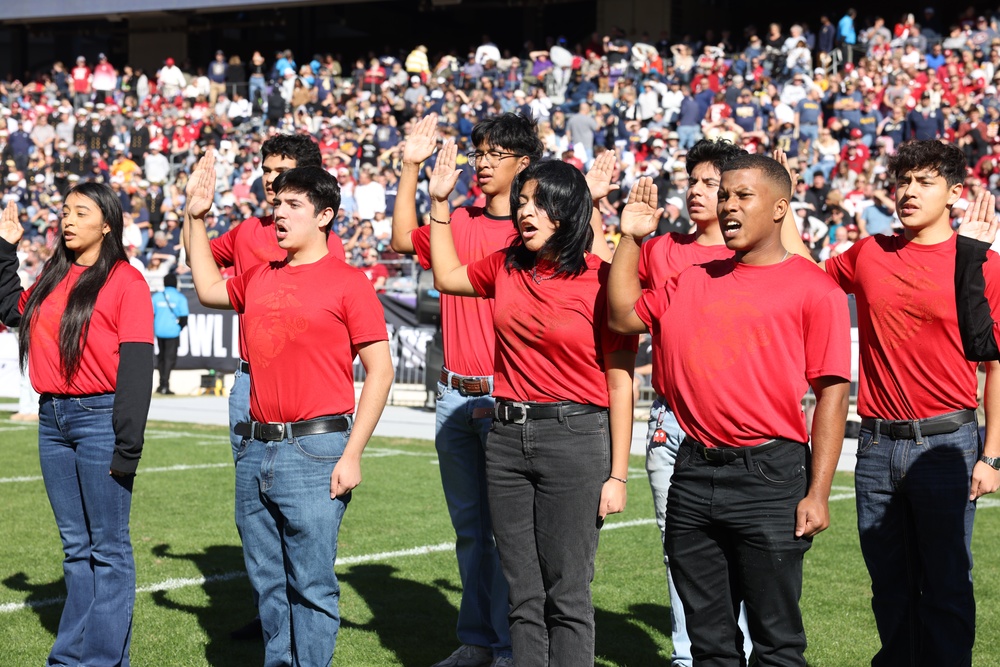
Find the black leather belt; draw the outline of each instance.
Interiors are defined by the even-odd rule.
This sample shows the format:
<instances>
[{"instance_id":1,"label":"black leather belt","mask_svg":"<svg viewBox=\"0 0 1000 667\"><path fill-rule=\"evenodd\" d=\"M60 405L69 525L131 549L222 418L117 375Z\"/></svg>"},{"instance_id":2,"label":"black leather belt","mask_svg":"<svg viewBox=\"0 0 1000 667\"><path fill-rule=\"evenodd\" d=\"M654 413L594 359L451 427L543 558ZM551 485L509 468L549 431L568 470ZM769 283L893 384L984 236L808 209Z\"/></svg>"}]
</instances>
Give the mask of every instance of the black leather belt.
<instances>
[{"instance_id":1,"label":"black leather belt","mask_svg":"<svg viewBox=\"0 0 1000 667\"><path fill-rule=\"evenodd\" d=\"M351 421L346 417L339 416L337 417L325 417L287 424L283 423L241 422L234 427L234 431L237 435L263 441L278 441L290 438L329 433L348 431Z\"/></svg>"},{"instance_id":2,"label":"black leather belt","mask_svg":"<svg viewBox=\"0 0 1000 667\"><path fill-rule=\"evenodd\" d=\"M789 444L804 445L794 441L783 439L776 439L754 446L749 446L718 448L710 448L690 438L684 438L692 447L695 455L710 463L717 464L725 464L740 460L745 460L748 454L759 453L770 450L782 445Z\"/></svg>"},{"instance_id":3,"label":"black leather belt","mask_svg":"<svg viewBox=\"0 0 1000 667\"><path fill-rule=\"evenodd\" d=\"M967 409L918 420L880 420L870 417L864 417L861 421L861 429L874 430L877 421L879 434L887 435L894 439L906 440L915 438L917 430L914 425L919 424L919 431L922 436L928 436L946 434L955 432L963 425L976 422L976 414L974 410Z\"/></svg>"},{"instance_id":4,"label":"black leather belt","mask_svg":"<svg viewBox=\"0 0 1000 667\"><path fill-rule=\"evenodd\" d=\"M560 419L573 416L596 413L609 410L608 408L594 405L576 403L568 401L552 403L534 403L499 400L493 409L494 418L502 422L518 424L524 424L527 420L550 419Z\"/></svg>"},{"instance_id":5,"label":"black leather belt","mask_svg":"<svg viewBox=\"0 0 1000 667\"><path fill-rule=\"evenodd\" d=\"M490 377L475 377L461 376L442 369L440 377L442 383L456 390L463 396L481 396L491 394Z\"/></svg>"},{"instance_id":6,"label":"black leather belt","mask_svg":"<svg viewBox=\"0 0 1000 667\"><path fill-rule=\"evenodd\" d=\"M250 374L250 366L248 362L241 359L239 360L238 369L242 374Z\"/></svg>"}]
</instances>

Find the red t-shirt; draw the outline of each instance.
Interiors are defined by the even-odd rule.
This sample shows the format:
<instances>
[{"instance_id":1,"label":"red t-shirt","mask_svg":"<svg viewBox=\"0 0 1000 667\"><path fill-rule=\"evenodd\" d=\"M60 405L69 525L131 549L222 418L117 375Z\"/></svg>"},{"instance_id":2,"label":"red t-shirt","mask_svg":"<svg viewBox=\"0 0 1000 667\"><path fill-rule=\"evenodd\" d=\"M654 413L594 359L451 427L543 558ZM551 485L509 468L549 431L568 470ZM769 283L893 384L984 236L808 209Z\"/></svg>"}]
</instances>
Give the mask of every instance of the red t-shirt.
<instances>
[{"instance_id":1,"label":"red t-shirt","mask_svg":"<svg viewBox=\"0 0 1000 667\"><path fill-rule=\"evenodd\" d=\"M734 253L723 244L707 246L697 243L694 235L672 232L665 235L651 238L642 244L639 265L639 277L643 289L654 289L667 286L676 276L686 269L695 265L733 257ZM665 381L654 353L651 383L655 386L664 386Z\"/></svg>"},{"instance_id":2,"label":"red t-shirt","mask_svg":"<svg viewBox=\"0 0 1000 667\"><path fill-rule=\"evenodd\" d=\"M86 93L90 82L91 72L89 68L85 66L77 66L71 69L71 76L73 83L73 89L75 93Z\"/></svg>"},{"instance_id":3,"label":"red t-shirt","mask_svg":"<svg viewBox=\"0 0 1000 667\"><path fill-rule=\"evenodd\" d=\"M856 295L860 350L858 412L861 416L888 419L920 419L977 406L976 363L966 361L959 332L954 284L956 235L941 244L923 245L909 242L902 236L878 235L859 240L846 252L826 261L826 271L847 292ZM1000 257L991 251L984 267L987 297L992 304L1000 303ZM1000 319L1000 310L993 309L994 319Z\"/></svg>"},{"instance_id":4,"label":"red t-shirt","mask_svg":"<svg viewBox=\"0 0 1000 667\"><path fill-rule=\"evenodd\" d=\"M447 295L441 294L441 313L445 367L452 372L466 376L493 376L496 336L494 329L494 304L492 300ZM462 264L471 264L509 245L514 237L515 231L510 217L498 218L488 216L482 208L457 208L451 215L451 228L458 256ZM425 270L431 267L429 226L423 226L411 232L411 239L418 259Z\"/></svg>"},{"instance_id":5,"label":"red t-shirt","mask_svg":"<svg viewBox=\"0 0 1000 667\"><path fill-rule=\"evenodd\" d=\"M665 286L682 271L694 265L731 257L735 254L723 244L709 246L697 243L694 235L673 232L652 238L642 243L639 264L639 275L643 288L656 288Z\"/></svg>"},{"instance_id":6,"label":"red t-shirt","mask_svg":"<svg viewBox=\"0 0 1000 667\"><path fill-rule=\"evenodd\" d=\"M468 265L468 278L478 293L496 301L495 315L496 341L494 396L509 400L543 402L569 401L607 407L610 399L605 375L604 355L618 350L637 350L637 337L619 335L610 331L607 322L607 282L610 265L594 255L588 255L586 272L572 279L553 277L551 264L541 265L537 273L514 270L509 272L504 268L505 252L498 251L483 259Z\"/></svg>"},{"instance_id":7,"label":"red t-shirt","mask_svg":"<svg viewBox=\"0 0 1000 667\"><path fill-rule=\"evenodd\" d=\"M296 422L328 415L353 414L355 406L353 363L359 345L388 339L382 307L365 275L332 256L328 255L314 263L295 266L280 262L258 264L226 283L231 303L241 317L247 345L244 351L251 367L250 413L255 420L267 422Z\"/></svg>"},{"instance_id":8,"label":"red t-shirt","mask_svg":"<svg viewBox=\"0 0 1000 667\"><path fill-rule=\"evenodd\" d=\"M778 437L805 443L808 438L801 402L811 379L830 375L850 379L850 321L846 296L824 272L804 258L793 256L780 263L767 266L750 266L728 259L688 268L667 286L645 291L634 309L650 330L654 341L654 366L661 368L661 384L653 386L673 408L684 433L708 447L754 446Z\"/></svg>"},{"instance_id":9,"label":"red t-shirt","mask_svg":"<svg viewBox=\"0 0 1000 667\"><path fill-rule=\"evenodd\" d=\"M148 286L142 275L126 262L119 262L109 275L96 300L79 368L71 384L66 382L61 369L59 343L60 324L70 292L87 267L72 265L68 273L36 310L32 325L28 356L29 374L32 386L39 393L81 396L115 392L119 359L119 348L122 343L153 343L153 308ZM35 286L21 294L19 305L21 313Z\"/></svg>"},{"instance_id":10,"label":"red t-shirt","mask_svg":"<svg viewBox=\"0 0 1000 667\"><path fill-rule=\"evenodd\" d=\"M279 247L274 226L273 216L267 216L262 219L254 217L250 218L218 237L210 240L210 245L215 262L223 267L234 267L237 275L242 274L258 264L272 262L280 262L286 259L287 252ZM341 260L345 260L345 254L341 238L331 232L328 237L328 248L331 255ZM242 318L240 322L239 341L241 358L245 359L246 345Z\"/></svg>"}]
</instances>

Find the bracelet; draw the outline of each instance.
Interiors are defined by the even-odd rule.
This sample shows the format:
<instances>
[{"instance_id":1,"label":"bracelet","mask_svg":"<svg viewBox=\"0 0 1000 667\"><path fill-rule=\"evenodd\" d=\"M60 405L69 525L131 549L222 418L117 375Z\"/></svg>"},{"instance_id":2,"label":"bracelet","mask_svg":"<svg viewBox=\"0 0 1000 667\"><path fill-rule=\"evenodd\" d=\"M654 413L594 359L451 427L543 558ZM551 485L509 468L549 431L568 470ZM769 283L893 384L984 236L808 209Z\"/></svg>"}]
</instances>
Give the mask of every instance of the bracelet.
<instances>
[{"instance_id":1,"label":"bracelet","mask_svg":"<svg viewBox=\"0 0 1000 667\"><path fill-rule=\"evenodd\" d=\"M623 484L627 484L627 479L620 478L612 475L609 475L609 479L612 479L620 482Z\"/></svg>"},{"instance_id":2,"label":"bracelet","mask_svg":"<svg viewBox=\"0 0 1000 667\"><path fill-rule=\"evenodd\" d=\"M439 220L433 217L434 216L429 216L431 221L435 223L442 224L450 224L450 218L447 220Z\"/></svg>"}]
</instances>

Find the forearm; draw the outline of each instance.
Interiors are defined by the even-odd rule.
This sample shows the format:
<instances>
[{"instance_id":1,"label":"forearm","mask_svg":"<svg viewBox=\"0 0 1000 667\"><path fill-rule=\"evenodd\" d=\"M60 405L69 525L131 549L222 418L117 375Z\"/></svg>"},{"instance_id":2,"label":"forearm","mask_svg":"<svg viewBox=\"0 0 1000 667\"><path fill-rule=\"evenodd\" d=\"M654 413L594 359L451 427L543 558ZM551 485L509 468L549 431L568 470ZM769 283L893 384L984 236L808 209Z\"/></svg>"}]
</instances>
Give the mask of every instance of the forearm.
<instances>
[{"instance_id":1,"label":"forearm","mask_svg":"<svg viewBox=\"0 0 1000 667\"><path fill-rule=\"evenodd\" d=\"M450 211L447 201L432 201L430 243L435 288L444 293L460 296L477 296L468 279L466 267L462 265L456 250L450 224L442 224L434 220L450 220Z\"/></svg>"},{"instance_id":2,"label":"forearm","mask_svg":"<svg viewBox=\"0 0 1000 667\"><path fill-rule=\"evenodd\" d=\"M112 418L116 443L111 465L111 469L117 472L130 474L136 471L143 447L144 433L152 392L153 354L152 345L147 343L123 343L120 347L119 361Z\"/></svg>"},{"instance_id":3,"label":"forearm","mask_svg":"<svg viewBox=\"0 0 1000 667\"><path fill-rule=\"evenodd\" d=\"M609 393L609 413L611 444L611 476L621 479L628 479L628 467L634 418L633 413L632 372L625 363L622 368L609 368L606 373ZM618 352L617 355L631 359L631 365L634 365L635 353Z\"/></svg>"},{"instance_id":4,"label":"forearm","mask_svg":"<svg viewBox=\"0 0 1000 667\"><path fill-rule=\"evenodd\" d=\"M604 236L603 219L599 205L599 201L595 201L591 221L591 226L594 233L594 238L591 249L591 252L607 262L611 262L613 254L608 246Z\"/></svg>"},{"instance_id":5,"label":"forearm","mask_svg":"<svg viewBox=\"0 0 1000 667\"><path fill-rule=\"evenodd\" d=\"M385 406L394 377L393 367L387 341L379 341L367 345L359 352L366 374L355 415L353 427L343 456L359 459L376 426Z\"/></svg>"},{"instance_id":6,"label":"forearm","mask_svg":"<svg viewBox=\"0 0 1000 667\"><path fill-rule=\"evenodd\" d=\"M647 328L635 313L635 305L642 294L638 273L641 240L628 235L622 235L613 259L609 275L608 293L609 305L609 325L612 330L621 333L637 334L645 332Z\"/></svg>"},{"instance_id":7,"label":"forearm","mask_svg":"<svg viewBox=\"0 0 1000 667\"><path fill-rule=\"evenodd\" d=\"M20 280L17 272L19 267L16 251L16 246L3 239L0 239L0 322L10 327L16 327L20 321L19 302L22 291Z\"/></svg>"},{"instance_id":8,"label":"forearm","mask_svg":"<svg viewBox=\"0 0 1000 667\"><path fill-rule=\"evenodd\" d=\"M992 361L986 364L987 377L984 389L984 404L986 435L984 445L984 455L991 457L1000 457L1000 363Z\"/></svg>"},{"instance_id":9,"label":"forearm","mask_svg":"<svg viewBox=\"0 0 1000 667\"><path fill-rule=\"evenodd\" d=\"M190 248L188 254L188 260L196 290L200 301L203 305L214 308L232 308L225 282L211 252L209 241L203 220L188 216L188 222L190 226Z\"/></svg>"},{"instance_id":10,"label":"forearm","mask_svg":"<svg viewBox=\"0 0 1000 667\"><path fill-rule=\"evenodd\" d=\"M807 494L817 500L827 502L843 445L849 394L849 382L845 380L838 380L818 389L814 386L817 399L812 425L812 457L809 488Z\"/></svg>"},{"instance_id":11,"label":"forearm","mask_svg":"<svg viewBox=\"0 0 1000 667\"><path fill-rule=\"evenodd\" d=\"M394 205L390 245L395 252L412 255L415 251L410 235L418 226L418 220L416 208L416 200L417 186L420 164L403 162L400 178L398 184L398 190Z\"/></svg>"}]
</instances>

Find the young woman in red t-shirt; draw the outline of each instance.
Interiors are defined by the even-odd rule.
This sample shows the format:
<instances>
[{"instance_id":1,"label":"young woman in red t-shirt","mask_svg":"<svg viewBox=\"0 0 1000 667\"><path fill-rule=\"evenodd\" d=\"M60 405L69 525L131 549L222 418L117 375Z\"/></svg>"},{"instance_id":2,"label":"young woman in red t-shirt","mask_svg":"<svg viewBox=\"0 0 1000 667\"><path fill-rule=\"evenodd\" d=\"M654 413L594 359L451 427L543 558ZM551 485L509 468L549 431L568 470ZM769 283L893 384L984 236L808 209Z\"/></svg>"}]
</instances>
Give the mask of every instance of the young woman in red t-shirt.
<instances>
[{"instance_id":1,"label":"young woman in red t-shirt","mask_svg":"<svg viewBox=\"0 0 1000 667\"><path fill-rule=\"evenodd\" d=\"M141 452L152 386L153 310L148 288L141 274L129 264L122 242L123 216L119 198L107 184L81 183L66 195L58 246L32 288L22 292L17 276L15 245L23 233L14 203L7 206L0 220L0 320L11 326L18 325L22 369L27 361L32 385L39 394L39 451L43 478L65 552L63 564L67 595L55 642L47 664L127 665L135 590L135 569L129 534L129 515L134 475Z\"/></svg>"},{"instance_id":2,"label":"young woman in red t-shirt","mask_svg":"<svg viewBox=\"0 0 1000 667\"><path fill-rule=\"evenodd\" d=\"M445 142L431 177L431 250L436 288L447 294L494 298L496 338L494 392L497 402L486 447L486 470L489 502L501 565L510 587L510 622L514 662L518 665L594 665L594 615L590 591L600 526L606 515L624 510L632 418L632 373L637 345L635 337L613 334L607 327L606 290L609 265L589 251L593 243L591 194L582 172L562 162L552 161L531 164L516 177L511 189L511 208L517 235L510 246L468 265L461 265L451 236L448 197L457 179L454 142Z\"/></svg>"}]
</instances>

